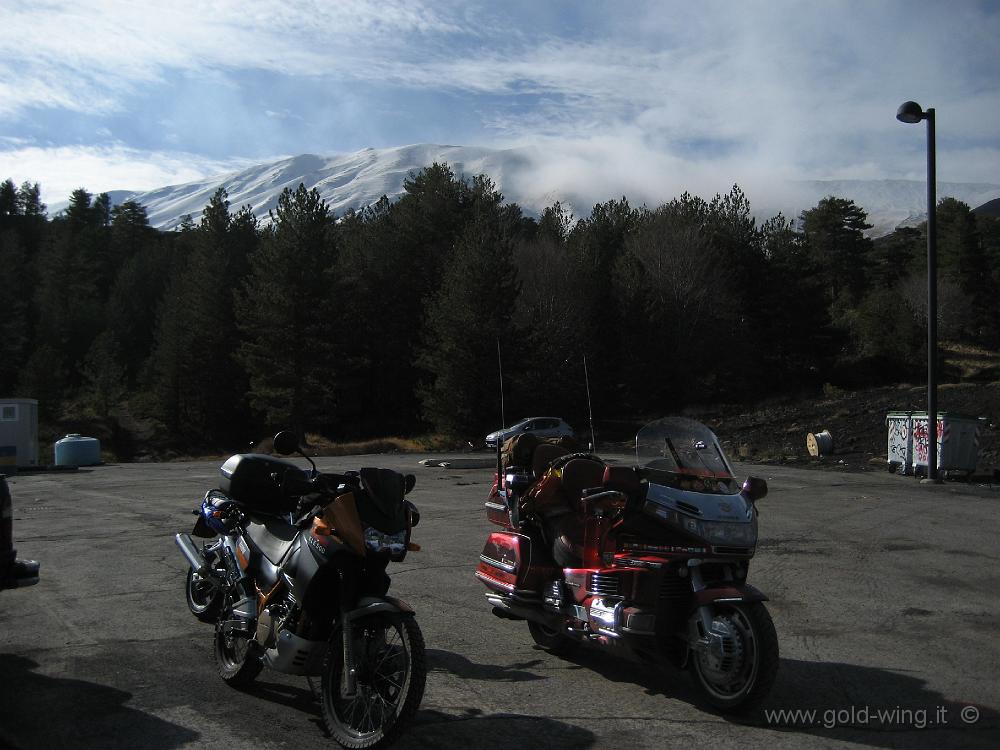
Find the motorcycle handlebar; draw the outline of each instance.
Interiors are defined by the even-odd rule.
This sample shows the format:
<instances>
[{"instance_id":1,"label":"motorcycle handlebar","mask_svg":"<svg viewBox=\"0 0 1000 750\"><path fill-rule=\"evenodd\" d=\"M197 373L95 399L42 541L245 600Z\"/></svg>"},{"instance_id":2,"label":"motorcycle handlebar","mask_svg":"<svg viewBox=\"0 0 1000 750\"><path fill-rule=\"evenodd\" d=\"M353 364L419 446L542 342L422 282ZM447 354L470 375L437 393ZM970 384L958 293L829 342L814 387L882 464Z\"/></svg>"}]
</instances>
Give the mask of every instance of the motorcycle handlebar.
<instances>
[{"instance_id":1,"label":"motorcycle handlebar","mask_svg":"<svg viewBox=\"0 0 1000 750\"><path fill-rule=\"evenodd\" d=\"M354 478L347 475L335 474L317 474L313 477L298 475L288 470L284 475L280 476L276 473L272 474L272 478L279 486L283 494L287 496L298 497L310 494L321 494L327 496L335 496L340 488L346 485L350 487L354 482Z\"/></svg>"}]
</instances>

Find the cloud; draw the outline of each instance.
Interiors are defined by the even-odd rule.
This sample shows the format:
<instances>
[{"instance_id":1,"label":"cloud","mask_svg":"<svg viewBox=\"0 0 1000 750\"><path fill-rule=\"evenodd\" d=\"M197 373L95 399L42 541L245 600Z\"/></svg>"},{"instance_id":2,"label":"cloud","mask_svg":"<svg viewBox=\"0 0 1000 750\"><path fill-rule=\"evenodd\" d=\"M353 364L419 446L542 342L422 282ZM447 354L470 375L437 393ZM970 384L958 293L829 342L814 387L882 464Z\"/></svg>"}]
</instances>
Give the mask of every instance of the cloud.
<instances>
[{"instance_id":1,"label":"cloud","mask_svg":"<svg viewBox=\"0 0 1000 750\"><path fill-rule=\"evenodd\" d=\"M834 177L911 177L921 169L922 134L894 121L895 108L906 98L938 108L940 179L960 181L1000 174L1000 142L994 125L1000 117L1000 15L976 3L836 2L818 5L793 2L506 3L355 0L326 4L179 0L168 4L79 1L20 5L6 11L0 35L0 114L12 136L24 136L32 108L142 120L143 92L176 99L171 109L181 125L150 145L159 165L172 145L189 154L249 153L250 149L296 153L329 144L328 151L436 140L484 145L543 144L580 178L646 186L650 195L684 178L702 184ZM403 141L372 143L384 133ZM399 100L408 106L395 111L384 103ZM295 104L279 93L294 89Z\"/></svg>"},{"instance_id":2,"label":"cloud","mask_svg":"<svg viewBox=\"0 0 1000 750\"><path fill-rule=\"evenodd\" d=\"M24 181L39 182L43 201L51 205L66 201L73 190L82 187L93 193L121 190L140 191L168 185L185 183L211 176L229 173L248 166L246 161L218 161L183 152L144 152L121 145L99 147L84 146L45 148L30 146L0 152L0 179L12 179L17 185ZM99 180L95 183L95 175L100 175Z\"/></svg>"},{"instance_id":3,"label":"cloud","mask_svg":"<svg viewBox=\"0 0 1000 750\"><path fill-rule=\"evenodd\" d=\"M183 0L159 4L136 3L126 0L54 2L5 8L0 40L0 72L7 83L0 91L0 116L9 117L33 106L58 107L76 111L114 110L141 84L162 80L164 70L188 71L257 69L296 75L316 75L321 71L345 74L381 68L380 56L402 36L453 33L462 29L444 20L431 8L389 0L351 0L333 5L219 1L211 3Z\"/></svg>"}]
</instances>

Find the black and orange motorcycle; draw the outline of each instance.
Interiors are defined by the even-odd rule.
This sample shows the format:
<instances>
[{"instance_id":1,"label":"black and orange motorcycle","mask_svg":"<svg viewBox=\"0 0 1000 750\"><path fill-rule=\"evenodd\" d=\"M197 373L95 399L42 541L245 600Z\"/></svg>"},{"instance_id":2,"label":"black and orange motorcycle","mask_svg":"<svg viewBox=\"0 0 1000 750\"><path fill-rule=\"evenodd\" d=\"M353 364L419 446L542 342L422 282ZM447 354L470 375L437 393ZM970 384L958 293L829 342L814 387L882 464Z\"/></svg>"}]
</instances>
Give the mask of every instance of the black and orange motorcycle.
<instances>
[{"instance_id":1,"label":"black and orange motorcycle","mask_svg":"<svg viewBox=\"0 0 1000 750\"><path fill-rule=\"evenodd\" d=\"M751 477L740 485L715 435L701 423L685 418L666 418L647 424L635 437L635 466L613 465L590 453L575 453L560 445L542 442L525 451L506 445L507 462L499 460L495 482L485 504L488 520L502 528L489 534L476 573L495 616L526 622L533 640L541 647L564 656L585 642L610 649L627 658L690 669L700 696L721 711L747 710L765 697L774 682L779 662L777 634L764 602L768 597L746 581L759 534L757 504L768 492L765 480Z\"/></svg>"},{"instance_id":2,"label":"black and orange motorcycle","mask_svg":"<svg viewBox=\"0 0 1000 750\"><path fill-rule=\"evenodd\" d=\"M179 533L174 538L188 565L186 596L189 609L200 620L214 624L214 652L219 674L232 687L246 686L266 667L283 673L306 676L319 698L324 725L335 741L347 748L378 748L390 745L413 719L423 695L426 676L425 644L411 607L389 595L388 562L403 560L408 550L420 549L409 538L420 517L415 506L405 498L416 478L385 469L369 468L343 474L321 473L301 450L295 434L285 431L274 436L274 451L283 455L298 453L313 465L310 471L282 458L253 453L233 455L221 467L219 488L208 491L194 513L198 516L192 534ZM206 540L198 546L192 536Z\"/></svg>"}]
</instances>

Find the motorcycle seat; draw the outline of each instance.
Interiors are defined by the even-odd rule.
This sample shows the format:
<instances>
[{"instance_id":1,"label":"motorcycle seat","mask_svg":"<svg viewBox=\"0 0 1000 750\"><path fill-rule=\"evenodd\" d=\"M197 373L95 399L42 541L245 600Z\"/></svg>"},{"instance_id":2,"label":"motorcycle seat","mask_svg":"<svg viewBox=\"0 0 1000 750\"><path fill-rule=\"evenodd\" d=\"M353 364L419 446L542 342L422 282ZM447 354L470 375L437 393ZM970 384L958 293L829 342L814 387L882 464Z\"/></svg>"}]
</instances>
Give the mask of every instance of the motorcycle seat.
<instances>
[{"instance_id":1,"label":"motorcycle seat","mask_svg":"<svg viewBox=\"0 0 1000 750\"><path fill-rule=\"evenodd\" d=\"M277 565L292 546L298 533L298 529L286 520L281 518L261 516L247 524L247 533L264 555L272 564Z\"/></svg>"}]
</instances>

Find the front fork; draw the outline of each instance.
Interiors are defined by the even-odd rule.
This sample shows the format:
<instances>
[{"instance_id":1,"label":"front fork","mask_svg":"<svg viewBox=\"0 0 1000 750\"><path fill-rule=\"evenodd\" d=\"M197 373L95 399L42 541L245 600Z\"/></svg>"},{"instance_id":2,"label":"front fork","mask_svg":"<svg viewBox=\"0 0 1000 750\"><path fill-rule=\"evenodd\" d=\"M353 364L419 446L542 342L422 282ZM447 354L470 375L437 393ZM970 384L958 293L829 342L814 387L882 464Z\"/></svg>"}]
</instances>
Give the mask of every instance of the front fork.
<instances>
[{"instance_id":1,"label":"front fork","mask_svg":"<svg viewBox=\"0 0 1000 750\"><path fill-rule=\"evenodd\" d=\"M214 553L221 557L226 570L225 588L233 603L231 609L231 618L220 624L228 640L235 631L250 636L253 632L251 624L257 617L257 597L249 577L239 564L235 550L239 540L234 537L224 537L219 540L218 545L208 545L205 549L207 561L209 550L214 547Z\"/></svg>"},{"instance_id":2,"label":"front fork","mask_svg":"<svg viewBox=\"0 0 1000 750\"><path fill-rule=\"evenodd\" d=\"M690 623L689 629L688 644L691 649L703 653L711 653L721 658L725 647L723 635L714 631L713 626L714 617L712 607L707 604L702 604L696 608L697 620ZM696 596L706 588L700 568L701 560L693 559L688 561L688 567L692 590Z\"/></svg>"},{"instance_id":3,"label":"front fork","mask_svg":"<svg viewBox=\"0 0 1000 750\"><path fill-rule=\"evenodd\" d=\"M375 615L388 616L412 616L412 612L404 603L402 610L397 600L389 600L372 597L366 597L359 602L357 607L351 610L341 610L341 625L343 644L343 674L341 683L342 697L347 698L352 698L356 696L358 675L354 647L354 632L356 620Z\"/></svg>"}]
</instances>

